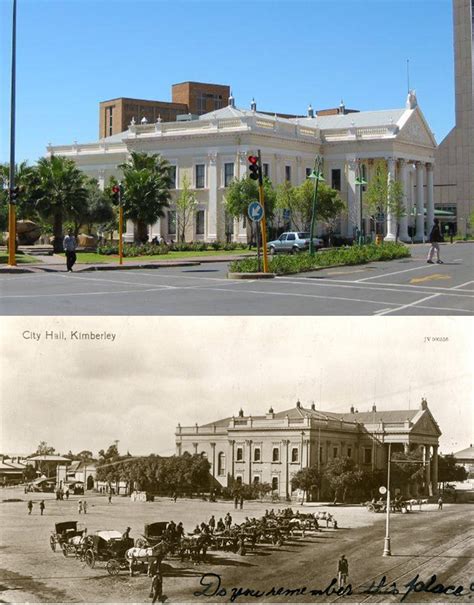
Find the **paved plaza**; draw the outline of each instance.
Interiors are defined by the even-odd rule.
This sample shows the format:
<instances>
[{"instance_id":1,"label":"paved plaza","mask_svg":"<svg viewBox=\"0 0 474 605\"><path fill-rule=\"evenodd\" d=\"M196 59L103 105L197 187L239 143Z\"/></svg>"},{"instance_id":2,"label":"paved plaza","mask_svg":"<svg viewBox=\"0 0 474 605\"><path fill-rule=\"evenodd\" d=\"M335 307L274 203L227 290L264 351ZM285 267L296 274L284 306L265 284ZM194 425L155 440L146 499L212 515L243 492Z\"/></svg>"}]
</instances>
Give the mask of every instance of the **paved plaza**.
<instances>
[{"instance_id":1,"label":"paved plaza","mask_svg":"<svg viewBox=\"0 0 474 605\"><path fill-rule=\"evenodd\" d=\"M207 316L221 315L352 315L356 316L379 315L434 315L467 316L474 313L474 242L441 245L442 265L425 263L428 245L412 246L412 258L329 269L265 280L227 280L228 263L216 262L195 266L117 271L38 273L0 276L0 313L4 315L86 316L125 315L195 315Z\"/></svg>"},{"instance_id":2,"label":"paved plaza","mask_svg":"<svg viewBox=\"0 0 474 605\"><path fill-rule=\"evenodd\" d=\"M217 574L227 591L235 587L269 591L272 587L325 589L335 575L338 558L344 553L349 561L349 578L354 594L342 598L335 595L315 596L310 595L278 596L255 599L240 598L235 602L400 602L401 596L369 595L363 592L374 582L378 584L383 575L405 592L403 586L419 574L419 580L426 582L434 573L443 584L464 585L466 595L449 601L469 602L474 590L468 588L473 575L473 535L469 504L445 505L441 512L434 504L423 505L421 512L416 506L410 514L392 514L392 557L382 557L385 516L367 512L362 506L334 507L311 503L299 508L302 512L329 510L338 520L339 529L326 529L324 522L320 532L295 537L279 547L262 543L244 556L229 552L209 551L207 560L197 565L171 557L164 561L164 590L169 602L230 602L230 591L226 597L195 595L204 589L200 583L205 574ZM2 512L0 516L2 564L0 582L3 602L148 602L149 579L143 574L130 578L126 570L114 577L109 576L102 562L92 569L72 557L65 558L60 551L52 552L48 540L56 522L77 519L86 525L90 533L100 529L114 529L122 531L130 525L132 538L142 534L145 523L163 520L183 521L186 531L213 514L218 518L230 511L236 523L241 523L245 517L261 516L266 508L285 505L245 501L244 510L233 511L231 503L179 499L176 504L171 499L161 498L153 502L132 502L129 498L115 497L110 505L105 496L87 495L88 515L77 515L77 501L83 496L74 496L69 501L55 502L53 494L33 494L34 504L32 516L27 515L26 501L31 497L15 489L1 489L0 493ZM446 596L421 592L408 595L404 602L447 602ZM46 496L45 516L40 516L37 501ZM4 502L19 497L19 502Z\"/></svg>"}]
</instances>

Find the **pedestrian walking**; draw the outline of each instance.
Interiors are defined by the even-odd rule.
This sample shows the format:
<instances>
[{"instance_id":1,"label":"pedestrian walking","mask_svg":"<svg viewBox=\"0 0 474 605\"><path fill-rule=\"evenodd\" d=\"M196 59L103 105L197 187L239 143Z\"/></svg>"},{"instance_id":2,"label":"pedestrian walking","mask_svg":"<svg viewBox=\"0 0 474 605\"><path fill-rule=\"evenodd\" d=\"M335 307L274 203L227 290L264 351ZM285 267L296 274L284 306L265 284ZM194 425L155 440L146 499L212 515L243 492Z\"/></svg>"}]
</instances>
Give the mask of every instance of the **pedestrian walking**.
<instances>
[{"instance_id":1,"label":"pedestrian walking","mask_svg":"<svg viewBox=\"0 0 474 605\"><path fill-rule=\"evenodd\" d=\"M110 491L108 495L108 503L110 504L112 501L112 492Z\"/></svg>"},{"instance_id":2,"label":"pedestrian walking","mask_svg":"<svg viewBox=\"0 0 474 605\"><path fill-rule=\"evenodd\" d=\"M348 562L344 555L342 555L338 562L338 578L339 588L343 588L346 584L349 570L348 566Z\"/></svg>"},{"instance_id":3,"label":"pedestrian walking","mask_svg":"<svg viewBox=\"0 0 474 605\"><path fill-rule=\"evenodd\" d=\"M70 499L69 498L69 493L70 495L69 488L67 488L65 492L66 500Z\"/></svg>"},{"instance_id":4,"label":"pedestrian walking","mask_svg":"<svg viewBox=\"0 0 474 605\"><path fill-rule=\"evenodd\" d=\"M66 263L68 272L72 272L74 265L76 261L76 238L74 237L72 229L69 229L68 234L64 237L63 244L66 256Z\"/></svg>"},{"instance_id":5,"label":"pedestrian walking","mask_svg":"<svg viewBox=\"0 0 474 605\"><path fill-rule=\"evenodd\" d=\"M234 509L237 510L238 506L238 495L235 495L234 502Z\"/></svg>"},{"instance_id":6,"label":"pedestrian walking","mask_svg":"<svg viewBox=\"0 0 474 605\"><path fill-rule=\"evenodd\" d=\"M161 603L163 594L163 579L161 569L160 561L157 559L153 559L149 567L148 573L152 578L149 597L152 599L152 603L155 603L158 599Z\"/></svg>"},{"instance_id":7,"label":"pedestrian walking","mask_svg":"<svg viewBox=\"0 0 474 605\"><path fill-rule=\"evenodd\" d=\"M87 502L85 499L82 503L83 513L86 514L87 512L87 506L88 508Z\"/></svg>"},{"instance_id":8,"label":"pedestrian walking","mask_svg":"<svg viewBox=\"0 0 474 605\"><path fill-rule=\"evenodd\" d=\"M240 497L240 508L242 511L243 507L243 503L244 499L242 495Z\"/></svg>"},{"instance_id":9,"label":"pedestrian walking","mask_svg":"<svg viewBox=\"0 0 474 605\"><path fill-rule=\"evenodd\" d=\"M438 510L442 510L443 506L443 500L441 496L440 496L438 500Z\"/></svg>"},{"instance_id":10,"label":"pedestrian walking","mask_svg":"<svg viewBox=\"0 0 474 605\"><path fill-rule=\"evenodd\" d=\"M79 500L78 503L78 514L81 514L83 510L83 507L82 500Z\"/></svg>"},{"instance_id":11,"label":"pedestrian walking","mask_svg":"<svg viewBox=\"0 0 474 605\"><path fill-rule=\"evenodd\" d=\"M431 245L428 254L427 263L433 264L433 260L434 254L436 251L437 261L438 265L443 263L440 259L440 250L439 243L443 241L443 239L440 228L439 223L439 219L434 219L434 224L430 233L429 240Z\"/></svg>"},{"instance_id":12,"label":"pedestrian walking","mask_svg":"<svg viewBox=\"0 0 474 605\"><path fill-rule=\"evenodd\" d=\"M45 509L45 505L44 500L41 500L39 507L40 507L40 515L43 516L43 513Z\"/></svg>"},{"instance_id":13,"label":"pedestrian walking","mask_svg":"<svg viewBox=\"0 0 474 605\"><path fill-rule=\"evenodd\" d=\"M29 500L27 504L28 512L28 513L30 516L33 508L33 504L32 500Z\"/></svg>"}]
</instances>

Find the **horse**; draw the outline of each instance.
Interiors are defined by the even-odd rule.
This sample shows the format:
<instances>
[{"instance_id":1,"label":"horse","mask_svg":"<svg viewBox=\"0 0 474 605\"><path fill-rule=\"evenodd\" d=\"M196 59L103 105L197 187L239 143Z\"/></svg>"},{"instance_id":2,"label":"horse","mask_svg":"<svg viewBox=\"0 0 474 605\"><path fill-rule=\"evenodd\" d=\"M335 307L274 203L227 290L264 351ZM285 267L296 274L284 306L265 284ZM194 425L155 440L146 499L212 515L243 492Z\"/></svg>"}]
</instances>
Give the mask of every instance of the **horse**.
<instances>
[{"instance_id":1,"label":"horse","mask_svg":"<svg viewBox=\"0 0 474 605\"><path fill-rule=\"evenodd\" d=\"M133 567L136 562L143 563L147 563L149 565L152 560L158 560L160 561L165 557L169 550L168 543L162 541L152 547L146 548L141 548L133 547L127 550L125 554L125 558L129 564L129 568L130 576L133 576Z\"/></svg>"},{"instance_id":2,"label":"horse","mask_svg":"<svg viewBox=\"0 0 474 605\"><path fill-rule=\"evenodd\" d=\"M205 534L197 534L187 537L183 537L178 545L180 558L182 562L187 556L196 564L205 559L207 553L207 549L210 543L210 538Z\"/></svg>"}]
</instances>

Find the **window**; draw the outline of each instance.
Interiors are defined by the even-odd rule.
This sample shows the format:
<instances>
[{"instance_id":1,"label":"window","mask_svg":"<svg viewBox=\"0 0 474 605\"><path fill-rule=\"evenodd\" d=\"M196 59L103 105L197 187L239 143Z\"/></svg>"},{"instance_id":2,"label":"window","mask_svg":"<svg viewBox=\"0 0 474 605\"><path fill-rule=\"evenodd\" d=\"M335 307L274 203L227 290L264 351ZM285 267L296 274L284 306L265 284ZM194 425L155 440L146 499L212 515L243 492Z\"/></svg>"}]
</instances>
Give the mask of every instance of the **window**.
<instances>
[{"instance_id":1,"label":"window","mask_svg":"<svg viewBox=\"0 0 474 605\"><path fill-rule=\"evenodd\" d=\"M277 491L278 489L278 477L272 477L272 491Z\"/></svg>"},{"instance_id":2,"label":"window","mask_svg":"<svg viewBox=\"0 0 474 605\"><path fill-rule=\"evenodd\" d=\"M297 238L296 237L295 233L289 233L287 236L287 241L293 241Z\"/></svg>"},{"instance_id":3,"label":"window","mask_svg":"<svg viewBox=\"0 0 474 605\"><path fill-rule=\"evenodd\" d=\"M243 448L241 447L237 447L236 452L236 461L242 461L243 459Z\"/></svg>"},{"instance_id":4,"label":"window","mask_svg":"<svg viewBox=\"0 0 474 605\"><path fill-rule=\"evenodd\" d=\"M291 462L298 462L299 454L298 448L292 448L291 455Z\"/></svg>"},{"instance_id":5,"label":"window","mask_svg":"<svg viewBox=\"0 0 474 605\"><path fill-rule=\"evenodd\" d=\"M169 210L167 214L167 220L168 224L167 228L169 236L170 235L176 235L176 211L170 210Z\"/></svg>"},{"instance_id":6,"label":"window","mask_svg":"<svg viewBox=\"0 0 474 605\"><path fill-rule=\"evenodd\" d=\"M218 455L218 475L220 476L225 475L225 453L221 452Z\"/></svg>"},{"instance_id":7,"label":"window","mask_svg":"<svg viewBox=\"0 0 474 605\"><path fill-rule=\"evenodd\" d=\"M337 458L338 456L338 449L339 448L335 447L333 449L333 458Z\"/></svg>"},{"instance_id":8,"label":"window","mask_svg":"<svg viewBox=\"0 0 474 605\"><path fill-rule=\"evenodd\" d=\"M113 133L113 111L114 107L112 106L111 105L108 109L108 134L110 137Z\"/></svg>"},{"instance_id":9,"label":"window","mask_svg":"<svg viewBox=\"0 0 474 605\"><path fill-rule=\"evenodd\" d=\"M370 448L364 448L364 463L367 464L371 464L372 462L372 449Z\"/></svg>"},{"instance_id":10,"label":"window","mask_svg":"<svg viewBox=\"0 0 474 605\"><path fill-rule=\"evenodd\" d=\"M265 177L269 177L269 164L267 163L263 163L263 176Z\"/></svg>"},{"instance_id":11,"label":"window","mask_svg":"<svg viewBox=\"0 0 474 605\"><path fill-rule=\"evenodd\" d=\"M237 475L236 477L236 481L238 485L241 485L242 483L242 477L241 475Z\"/></svg>"},{"instance_id":12,"label":"window","mask_svg":"<svg viewBox=\"0 0 474 605\"><path fill-rule=\"evenodd\" d=\"M291 166L287 166L289 165L285 166L285 180L289 182L291 182Z\"/></svg>"},{"instance_id":13,"label":"window","mask_svg":"<svg viewBox=\"0 0 474 605\"><path fill-rule=\"evenodd\" d=\"M254 462L260 462L261 460L261 452L260 448L255 448L254 451Z\"/></svg>"},{"instance_id":14,"label":"window","mask_svg":"<svg viewBox=\"0 0 474 605\"><path fill-rule=\"evenodd\" d=\"M336 190L340 191L341 189L341 170L339 169L332 169L331 172L331 187Z\"/></svg>"},{"instance_id":15,"label":"window","mask_svg":"<svg viewBox=\"0 0 474 605\"><path fill-rule=\"evenodd\" d=\"M260 479L259 475L255 475L253 478L253 484L255 485L260 483Z\"/></svg>"},{"instance_id":16,"label":"window","mask_svg":"<svg viewBox=\"0 0 474 605\"><path fill-rule=\"evenodd\" d=\"M347 457L350 458L352 457L352 449L353 448L349 447L347 449Z\"/></svg>"},{"instance_id":17,"label":"window","mask_svg":"<svg viewBox=\"0 0 474 605\"><path fill-rule=\"evenodd\" d=\"M234 164L232 163L225 163L224 166L224 186L227 187L230 185L234 177Z\"/></svg>"},{"instance_id":18,"label":"window","mask_svg":"<svg viewBox=\"0 0 474 605\"><path fill-rule=\"evenodd\" d=\"M205 231L205 211L203 210L198 210L196 213L196 235L204 235Z\"/></svg>"},{"instance_id":19,"label":"window","mask_svg":"<svg viewBox=\"0 0 474 605\"><path fill-rule=\"evenodd\" d=\"M312 169L310 168L306 168L305 171L306 178L308 178L311 174L312 173Z\"/></svg>"},{"instance_id":20,"label":"window","mask_svg":"<svg viewBox=\"0 0 474 605\"><path fill-rule=\"evenodd\" d=\"M171 181L170 186L171 189L176 189L176 174L177 174L175 165L171 165L169 169L170 181Z\"/></svg>"},{"instance_id":21,"label":"window","mask_svg":"<svg viewBox=\"0 0 474 605\"><path fill-rule=\"evenodd\" d=\"M196 164L195 169L195 187L198 188L204 188L205 186L205 165L203 164Z\"/></svg>"},{"instance_id":22,"label":"window","mask_svg":"<svg viewBox=\"0 0 474 605\"><path fill-rule=\"evenodd\" d=\"M279 449L278 447L274 447L272 451L272 461L274 462L278 462L279 460Z\"/></svg>"}]
</instances>

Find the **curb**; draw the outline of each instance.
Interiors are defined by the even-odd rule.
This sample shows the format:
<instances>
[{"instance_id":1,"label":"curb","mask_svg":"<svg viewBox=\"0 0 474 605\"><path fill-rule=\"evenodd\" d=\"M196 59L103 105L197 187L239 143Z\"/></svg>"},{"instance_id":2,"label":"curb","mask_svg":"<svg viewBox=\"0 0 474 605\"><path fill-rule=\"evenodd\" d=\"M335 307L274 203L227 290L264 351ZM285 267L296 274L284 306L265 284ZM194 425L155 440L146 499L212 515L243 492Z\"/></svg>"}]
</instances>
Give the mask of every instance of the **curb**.
<instances>
[{"instance_id":1,"label":"curb","mask_svg":"<svg viewBox=\"0 0 474 605\"><path fill-rule=\"evenodd\" d=\"M0 268L0 274L18 274L33 273L37 272L35 270L24 268Z\"/></svg>"},{"instance_id":2,"label":"curb","mask_svg":"<svg viewBox=\"0 0 474 605\"><path fill-rule=\"evenodd\" d=\"M233 272L228 272L227 277L229 279L235 279L239 280L250 279L271 279L276 277L276 273L267 273L257 272L253 273Z\"/></svg>"}]
</instances>

